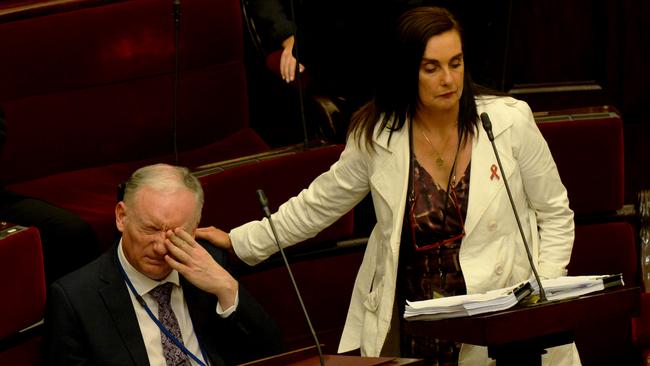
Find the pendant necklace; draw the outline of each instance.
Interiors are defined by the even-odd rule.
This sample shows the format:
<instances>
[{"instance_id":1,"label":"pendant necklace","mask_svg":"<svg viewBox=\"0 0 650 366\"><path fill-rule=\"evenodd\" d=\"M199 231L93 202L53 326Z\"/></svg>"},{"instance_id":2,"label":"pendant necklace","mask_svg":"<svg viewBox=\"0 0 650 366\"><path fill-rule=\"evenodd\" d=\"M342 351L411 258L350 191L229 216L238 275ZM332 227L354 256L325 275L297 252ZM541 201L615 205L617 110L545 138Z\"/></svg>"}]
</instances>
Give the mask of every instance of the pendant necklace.
<instances>
[{"instance_id":1,"label":"pendant necklace","mask_svg":"<svg viewBox=\"0 0 650 366\"><path fill-rule=\"evenodd\" d=\"M442 155L437 151L432 143L428 137L423 130L422 128L421 130L422 134L427 142L431 147L434 152L437 156L435 160L435 162L438 167L439 168L443 168L445 165L445 161ZM451 134L450 133L447 137L447 138L443 147L443 152L446 151L446 148L450 138Z\"/></svg>"}]
</instances>

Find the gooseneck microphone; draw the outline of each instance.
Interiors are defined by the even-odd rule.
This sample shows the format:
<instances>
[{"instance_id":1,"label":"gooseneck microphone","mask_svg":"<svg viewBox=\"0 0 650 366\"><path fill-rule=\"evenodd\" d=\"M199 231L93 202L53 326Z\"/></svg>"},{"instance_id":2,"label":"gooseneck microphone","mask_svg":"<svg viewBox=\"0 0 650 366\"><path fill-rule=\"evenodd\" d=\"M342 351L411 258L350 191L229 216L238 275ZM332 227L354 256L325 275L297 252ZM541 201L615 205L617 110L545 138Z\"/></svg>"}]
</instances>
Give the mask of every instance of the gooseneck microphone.
<instances>
[{"instance_id":1,"label":"gooseneck microphone","mask_svg":"<svg viewBox=\"0 0 650 366\"><path fill-rule=\"evenodd\" d=\"M297 296L308 325L315 342L321 366L325 366L324 359L320 344L301 296L288 262L279 240L275 227L271 218L271 213L268 206L268 200L263 190L259 189L256 192L264 215L268 220L276 243L279 249L293 286L295 293Z\"/></svg>"},{"instance_id":2,"label":"gooseneck microphone","mask_svg":"<svg viewBox=\"0 0 650 366\"><path fill-rule=\"evenodd\" d=\"M494 140L491 121L487 113L483 112L480 115L483 127L487 134L492 146L497 162L508 196L512 208L524 246L525 247L529 263L531 267L536 281L539 287L541 302L546 302L547 298L534 263L519 217L507 180Z\"/></svg>"}]
</instances>

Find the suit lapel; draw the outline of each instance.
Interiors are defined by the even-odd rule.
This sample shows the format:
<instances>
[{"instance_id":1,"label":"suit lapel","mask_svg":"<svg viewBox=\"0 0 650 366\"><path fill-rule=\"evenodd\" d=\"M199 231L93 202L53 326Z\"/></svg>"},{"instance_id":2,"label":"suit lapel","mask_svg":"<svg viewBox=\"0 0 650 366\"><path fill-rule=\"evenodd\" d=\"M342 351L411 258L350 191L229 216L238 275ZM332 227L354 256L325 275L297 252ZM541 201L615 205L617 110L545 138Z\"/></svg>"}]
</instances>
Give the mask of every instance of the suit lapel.
<instances>
[{"instance_id":1,"label":"suit lapel","mask_svg":"<svg viewBox=\"0 0 650 366\"><path fill-rule=\"evenodd\" d=\"M100 278L106 283L98 290L100 296L103 300L108 312L112 318L125 346L128 350L135 365L149 365L148 357L139 326L126 285L119 271L116 254L116 246L111 249L112 255L103 257L107 259L101 263L100 272Z\"/></svg>"},{"instance_id":2,"label":"suit lapel","mask_svg":"<svg viewBox=\"0 0 650 366\"><path fill-rule=\"evenodd\" d=\"M219 328L218 324L213 321L216 308L217 301L209 296L204 296L204 293L180 275L180 284L183 288L183 292L188 308L196 336L201 348L205 355L201 355L209 358L210 365L217 366L224 366L225 362L219 352L219 342L215 337L215 333L223 330Z\"/></svg>"}]
</instances>

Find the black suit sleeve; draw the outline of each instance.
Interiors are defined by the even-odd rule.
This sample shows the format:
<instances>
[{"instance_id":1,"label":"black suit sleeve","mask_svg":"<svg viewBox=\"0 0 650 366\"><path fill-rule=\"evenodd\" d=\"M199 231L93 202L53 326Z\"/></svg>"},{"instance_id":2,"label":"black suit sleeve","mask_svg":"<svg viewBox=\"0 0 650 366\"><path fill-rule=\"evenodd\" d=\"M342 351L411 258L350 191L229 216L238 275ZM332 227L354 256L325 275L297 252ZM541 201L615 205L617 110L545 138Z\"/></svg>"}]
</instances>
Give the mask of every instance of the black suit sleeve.
<instances>
[{"instance_id":1,"label":"black suit sleeve","mask_svg":"<svg viewBox=\"0 0 650 366\"><path fill-rule=\"evenodd\" d=\"M280 333L275 322L247 290L240 284L239 289L239 303L236 311L226 318L216 315L215 304L206 304L207 308L215 315L213 323L208 326L212 329L201 329L200 334L215 338L201 341L209 349L209 344L215 345L217 354L223 358L227 364L237 364L280 353L283 351ZM227 253L211 245L202 243L219 264L227 269ZM194 321L196 327L199 322ZM192 287L192 291L198 290Z\"/></svg>"},{"instance_id":2,"label":"black suit sleeve","mask_svg":"<svg viewBox=\"0 0 650 366\"><path fill-rule=\"evenodd\" d=\"M239 292L239 304L236 311L227 318L224 319L231 331L227 333L221 334L223 344L227 345L227 351L224 352L224 356L231 364L237 364L281 353L283 350L281 343L280 333L275 323L254 298L249 294L245 288L240 287Z\"/></svg>"},{"instance_id":3,"label":"black suit sleeve","mask_svg":"<svg viewBox=\"0 0 650 366\"><path fill-rule=\"evenodd\" d=\"M261 39L264 44L265 48L273 50L279 48L285 39L294 34L295 30L295 23L288 17L289 9L281 0L248 0L248 9L255 23L256 28Z\"/></svg>"}]
</instances>

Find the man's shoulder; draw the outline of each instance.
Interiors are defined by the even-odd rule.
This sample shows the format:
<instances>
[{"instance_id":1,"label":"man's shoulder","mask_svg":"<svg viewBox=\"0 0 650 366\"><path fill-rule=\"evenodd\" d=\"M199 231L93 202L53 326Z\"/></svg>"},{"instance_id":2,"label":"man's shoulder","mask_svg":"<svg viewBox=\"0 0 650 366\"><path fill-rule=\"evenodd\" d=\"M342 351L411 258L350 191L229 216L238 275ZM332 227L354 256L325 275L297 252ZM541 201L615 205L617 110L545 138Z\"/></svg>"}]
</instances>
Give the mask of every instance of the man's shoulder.
<instances>
[{"instance_id":1,"label":"man's shoulder","mask_svg":"<svg viewBox=\"0 0 650 366\"><path fill-rule=\"evenodd\" d=\"M228 255L226 251L213 245L207 240L197 240L198 243L206 249L206 250L215 260L218 263L222 266L227 266Z\"/></svg>"},{"instance_id":2,"label":"man's shoulder","mask_svg":"<svg viewBox=\"0 0 650 366\"><path fill-rule=\"evenodd\" d=\"M56 280L53 285L57 285L70 290L73 289L83 289L96 288L97 284L101 282L101 273L111 266L114 256L112 249L110 249L91 262L76 270Z\"/></svg>"}]
</instances>

